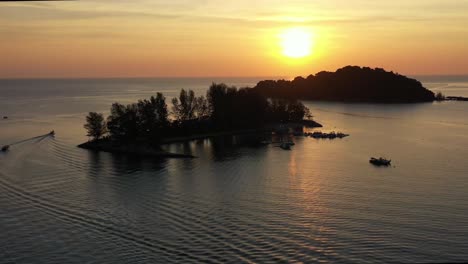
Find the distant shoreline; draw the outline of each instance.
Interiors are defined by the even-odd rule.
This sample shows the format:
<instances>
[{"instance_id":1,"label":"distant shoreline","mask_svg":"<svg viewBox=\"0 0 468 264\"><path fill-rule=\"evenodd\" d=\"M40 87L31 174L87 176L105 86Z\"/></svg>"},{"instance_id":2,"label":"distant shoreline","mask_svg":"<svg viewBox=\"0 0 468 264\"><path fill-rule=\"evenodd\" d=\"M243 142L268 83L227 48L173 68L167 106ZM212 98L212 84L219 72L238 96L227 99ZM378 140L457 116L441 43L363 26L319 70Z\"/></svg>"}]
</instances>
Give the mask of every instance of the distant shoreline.
<instances>
[{"instance_id":1,"label":"distant shoreline","mask_svg":"<svg viewBox=\"0 0 468 264\"><path fill-rule=\"evenodd\" d=\"M262 80L252 89L269 98L277 98L303 100L326 101L367 103L417 103L432 102L436 100L435 94L423 86L421 82L396 73L387 71L381 68L375 68L355 66L347 66L332 72L323 71L304 77L299 76L291 80Z\"/></svg>"},{"instance_id":2,"label":"distant shoreline","mask_svg":"<svg viewBox=\"0 0 468 264\"><path fill-rule=\"evenodd\" d=\"M446 96L444 100L441 101L468 101L468 97L456 96Z\"/></svg>"}]
</instances>

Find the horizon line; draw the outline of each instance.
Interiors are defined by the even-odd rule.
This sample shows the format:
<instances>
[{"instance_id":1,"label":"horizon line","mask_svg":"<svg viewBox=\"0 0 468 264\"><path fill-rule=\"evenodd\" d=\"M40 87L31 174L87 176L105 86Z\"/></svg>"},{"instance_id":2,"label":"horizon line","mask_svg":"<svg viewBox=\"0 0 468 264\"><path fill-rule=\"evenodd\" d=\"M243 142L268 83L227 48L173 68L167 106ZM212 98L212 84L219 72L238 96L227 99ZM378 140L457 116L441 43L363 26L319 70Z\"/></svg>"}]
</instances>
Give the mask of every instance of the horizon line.
<instances>
[{"instance_id":1,"label":"horizon line","mask_svg":"<svg viewBox=\"0 0 468 264\"><path fill-rule=\"evenodd\" d=\"M76 80L83 79L178 79L197 79L214 78L218 79L223 78L290 78L285 76L264 76L258 75L260 76L109 76L95 77L91 76L77 77L0 77L0 80L26 80L55 79L78 79Z\"/></svg>"},{"instance_id":2,"label":"horizon line","mask_svg":"<svg viewBox=\"0 0 468 264\"><path fill-rule=\"evenodd\" d=\"M303 77L308 75L284 76L277 76L257 75L259 76L247 75L243 76L238 76L98 76L71 76L61 77L57 76L37 77L30 76L26 77L0 77L0 80L39 80L43 79L47 80L56 79L58 80L63 79L74 79L78 80L81 79L85 80L88 79L178 79L199 79L214 78L218 79L223 78L282 78L286 79L293 78L301 76ZM435 73L431 74L401 74L408 77L468 77L468 73L462 74L448 74ZM402 73L394 72L400 74Z\"/></svg>"}]
</instances>

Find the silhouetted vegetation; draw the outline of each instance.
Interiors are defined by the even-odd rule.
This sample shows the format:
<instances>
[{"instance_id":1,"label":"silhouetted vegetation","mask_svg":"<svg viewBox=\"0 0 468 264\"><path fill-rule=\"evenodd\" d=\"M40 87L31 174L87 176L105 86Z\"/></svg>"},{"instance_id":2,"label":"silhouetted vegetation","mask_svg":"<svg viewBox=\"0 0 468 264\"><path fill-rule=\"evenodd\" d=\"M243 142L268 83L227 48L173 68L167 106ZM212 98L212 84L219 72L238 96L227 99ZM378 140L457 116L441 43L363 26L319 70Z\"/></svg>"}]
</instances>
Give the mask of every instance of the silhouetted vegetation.
<instances>
[{"instance_id":1,"label":"silhouetted vegetation","mask_svg":"<svg viewBox=\"0 0 468 264\"><path fill-rule=\"evenodd\" d=\"M281 80L276 81L268 80L259 82L254 89L265 96L276 98L288 98L304 100L318 100L352 102L398 103L426 102L435 101L434 93L424 88L419 81L392 72L388 72L380 68L372 69L368 67L347 66L334 72L320 72L315 75L310 75L306 78L300 77L296 77L293 81Z\"/></svg>"},{"instance_id":2,"label":"silhouetted vegetation","mask_svg":"<svg viewBox=\"0 0 468 264\"><path fill-rule=\"evenodd\" d=\"M155 142L156 143L167 131L170 123L168 117L168 112L165 98L161 93L157 93L156 97L152 96L149 100L141 100L136 103L130 104L125 106L119 103L112 104L109 117L107 119L107 127L111 138L117 140L125 142L139 140Z\"/></svg>"},{"instance_id":3,"label":"silhouetted vegetation","mask_svg":"<svg viewBox=\"0 0 468 264\"><path fill-rule=\"evenodd\" d=\"M101 114L94 112L90 112L86 118L86 122L84 126L84 127L87 131L87 136L93 138L93 140L97 140L107 133L106 123L105 123L103 114Z\"/></svg>"},{"instance_id":4,"label":"silhouetted vegetation","mask_svg":"<svg viewBox=\"0 0 468 264\"><path fill-rule=\"evenodd\" d=\"M446 98L441 92L437 92L435 96L435 100L438 101L442 101L446 100Z\"/></svg>"},{"instance_id":5,"label":"silhouetted vegetation","mask_svg":"<svg viewBox=\"0 0 468 264\"><path fill-rule=\"evenodd\" d=\"M172 104L170 114L164 96L160 93L148 99L140 100L136 103L125 105L118 103L112 104L106 123L102 114L94 113L89 114L85 126L89 134L96 142L108 131L106 139L114 142L111 147L115 147L115 142L126 143L138 143L143 145L157 146L164 138L182 137L224 131L261 128L273 123L298 122L311 117L309 109L300 102L293 99L269 99L256 90L249 88L239 89L222 84L213 83L207 92L206 97L202 96L197 97L193 91L182 89L178 97L171 100Z\"/></svg>"}]
</instances>

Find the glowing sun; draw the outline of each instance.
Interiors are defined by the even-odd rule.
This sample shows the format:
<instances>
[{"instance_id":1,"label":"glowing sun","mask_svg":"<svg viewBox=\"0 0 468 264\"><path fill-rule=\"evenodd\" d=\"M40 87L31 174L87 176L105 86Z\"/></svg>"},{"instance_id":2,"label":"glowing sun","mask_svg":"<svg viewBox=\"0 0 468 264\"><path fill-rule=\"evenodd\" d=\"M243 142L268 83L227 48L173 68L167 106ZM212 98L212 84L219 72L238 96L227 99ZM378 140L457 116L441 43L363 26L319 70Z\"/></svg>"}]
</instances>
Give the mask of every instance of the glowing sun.
<instances>
[{"instance_id":1,"label":"glowing sun","mask_svg":"<svg viewBox=\"0 0 468 264\"><path fill-rule=\"evenodd\" d=\"M309 32L304 29L298 28L292 28L285 31L280 35L281 41L282 52L284 56L291 58L301 58L306 57L310 55L312 50L312 36Z\"/></svg>"}]
</instances>

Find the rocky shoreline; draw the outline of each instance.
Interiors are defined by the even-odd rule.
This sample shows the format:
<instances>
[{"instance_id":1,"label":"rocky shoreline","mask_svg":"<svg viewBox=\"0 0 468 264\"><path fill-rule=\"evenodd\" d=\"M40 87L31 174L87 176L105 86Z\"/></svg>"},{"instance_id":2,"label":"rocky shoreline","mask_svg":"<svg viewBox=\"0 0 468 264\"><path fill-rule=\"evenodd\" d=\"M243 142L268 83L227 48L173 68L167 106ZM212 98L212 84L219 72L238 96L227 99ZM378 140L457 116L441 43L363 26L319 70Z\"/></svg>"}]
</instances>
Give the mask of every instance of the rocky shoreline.
<instances>
[{"instance_id":1,"label":"rocky shoreline","mask_svg":"<svg viewBox=\"0 0 468 264\"><path fill-rule=\"evenodd\" d=\"M99 151L118 154L123 154L141 156L160 158L196 158L195 156L187 154L172 153L168 152L156 147L151 147L147 145L141 144L125 144L118 142L113 141L109 139L99 139L101 140L89 141L78 145L79 148L95 151Z\"/></svg>"}]
</instances>

